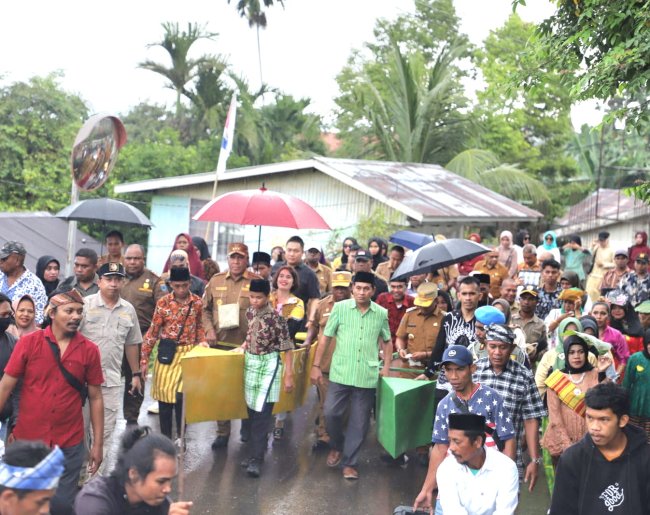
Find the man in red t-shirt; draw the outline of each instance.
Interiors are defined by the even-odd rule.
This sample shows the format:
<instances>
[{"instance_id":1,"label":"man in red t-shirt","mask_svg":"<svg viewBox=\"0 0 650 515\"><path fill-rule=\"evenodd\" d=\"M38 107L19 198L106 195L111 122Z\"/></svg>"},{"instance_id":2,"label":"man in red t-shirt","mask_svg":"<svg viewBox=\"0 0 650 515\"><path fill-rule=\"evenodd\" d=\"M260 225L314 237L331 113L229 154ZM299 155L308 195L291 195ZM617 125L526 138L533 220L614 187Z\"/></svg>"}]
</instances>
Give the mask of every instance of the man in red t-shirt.
<instances>
[{"instance_id":1,"label":"man in red t-shirt","mask_svg":"<svg viewBox=\"0 0 650 515\"><path fill-rule=\"evenodd\" d=\"M376 303L388 310L389 325L394 351L398 351L395 345L396 332L407 309L413 306L413 297L406 294L407 284L406 279L400 280L390 280L390 292L383 293L378 296Z\"/></svg>"},{"instance_id":2,"label":"man in red t-shirt","mask_svg":"<svg viewBox=\"0 0 650 515\"><path fill-rule=\"evenodd\" d=\"M84 305L82 296L74 289L51 297L46 312L52 322L47 328L24 336L18 341L0 381L0 411L7 401L18 380L22 378L22 385L17 423L13 431L13 437L22 440L39 440L51 447L58 445L65 455L65 469L51 504L51 514L71 514L84 455L82 403L82 396L79 390L72 386L59 367L55 352L60 356L61 364L76 381L78 385L86 385L87 389L94 440L89 459L89 473L94 475L102 461L103 437L103 405L101 385L104 381L98 347L77 331L82 319Z\"/></svg>"}]
</instances>

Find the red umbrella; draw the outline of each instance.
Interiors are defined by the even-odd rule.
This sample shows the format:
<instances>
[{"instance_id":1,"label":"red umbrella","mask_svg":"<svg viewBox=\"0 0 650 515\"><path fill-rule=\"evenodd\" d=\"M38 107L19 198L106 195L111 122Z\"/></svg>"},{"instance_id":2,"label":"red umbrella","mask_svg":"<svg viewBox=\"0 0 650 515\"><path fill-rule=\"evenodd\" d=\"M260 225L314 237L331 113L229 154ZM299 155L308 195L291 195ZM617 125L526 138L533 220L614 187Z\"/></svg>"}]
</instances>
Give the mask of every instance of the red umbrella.
<instances>
[{"instance_id":1,"label":"red umbrella","mask_svg":"<svg viewBox=\"0 0 650 515\"><path fill-rule=\"evenodd\" d=\"M221 195L204 206L192 219L199 221L207 221L231 223L246 225L289 227L299 229L330 229L330 227L315 209L305 202L293 196L270 191L264 187L256 190L245 190L232 192Z\"/></svg>"},{"instance_id":2,"label":"red umbrella","mask_svg":"<svg viewBox=\"0 0 650 515\"><path fill-rule=\"evenodd\" d=\"M258 251L261 238L261 226L289 227L299 229L330 229L330 227L315 209L305 202L293 196L270 191L263 186L257 190L245 190L226 193L214 199L204 206L193 218L193 220L231 223L245 225L256 225L260 227L260 233L258 239Z\"/></svg>"}]
</instances>

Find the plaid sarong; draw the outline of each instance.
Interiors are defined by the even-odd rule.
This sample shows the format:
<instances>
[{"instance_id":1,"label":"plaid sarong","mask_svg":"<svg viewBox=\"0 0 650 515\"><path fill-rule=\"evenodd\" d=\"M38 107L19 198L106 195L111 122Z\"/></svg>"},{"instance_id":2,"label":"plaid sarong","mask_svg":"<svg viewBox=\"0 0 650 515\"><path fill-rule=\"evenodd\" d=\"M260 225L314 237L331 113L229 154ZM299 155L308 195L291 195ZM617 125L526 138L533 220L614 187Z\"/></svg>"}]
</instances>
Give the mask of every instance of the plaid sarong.
<instances>
[{"instance_id":1,"label":"plaid sarong","mask_svg":"<svg viewBox=\"0 0 650 515\"><path fill-rule=\"evenodd\" d=\"M273 403L279 401L282 370L280 355L277 351L262 355L257 355L245 352L244 379L244 388L246 404L252 410L259 412L263 410L265 402Z\"/></svg>"},{"instance_id":2,"label":"plaid sarong","mask_svg":"<svg viewBox=\"0 0 650 515\"><path fill-rule=\"evenodd\" d=\"M545 384L555 392L563 403L579 415L584 417L586 412L585 395L586 392L582 391L579 385L573 384L567 376L559 370L554 370L545 381Z\"/></svg>"}]
</instances>

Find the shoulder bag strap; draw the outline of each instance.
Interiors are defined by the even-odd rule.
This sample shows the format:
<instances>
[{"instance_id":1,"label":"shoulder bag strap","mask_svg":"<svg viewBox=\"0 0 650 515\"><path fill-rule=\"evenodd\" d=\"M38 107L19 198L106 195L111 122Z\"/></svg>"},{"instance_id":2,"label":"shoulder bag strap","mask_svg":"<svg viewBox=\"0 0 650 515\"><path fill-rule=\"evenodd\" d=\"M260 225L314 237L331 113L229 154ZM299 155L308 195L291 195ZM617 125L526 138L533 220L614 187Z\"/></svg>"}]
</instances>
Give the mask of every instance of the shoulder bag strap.
<instances>
[{"instance_id":1,"label":"shoulder bag strap","mask_svg":"<svg viewBox=\"0 0 650 515\"><path fill-rule=\"evenodd\" d=\"M82 397L84 401L85 389L81 382L64 367L61 361L59 352L61 351L58 346L54 343L47 337L45 337L54 356L56 362L62 374L68 383L75 389L79 392Z\"/></svg>"},{"instance_id":2,"label":"shoulder bag strap","mask_svg":"<svg viewBox=\"0 0 650 515\"><path fill-rule=\"evenodd\" d=\"M182 324L181 324L179 332L177 338L177 342L179 343L185 327L185 325L188 319L192 308L193 303L193 299L189 305L187 313Z\"/></svg>"}]
</instances>

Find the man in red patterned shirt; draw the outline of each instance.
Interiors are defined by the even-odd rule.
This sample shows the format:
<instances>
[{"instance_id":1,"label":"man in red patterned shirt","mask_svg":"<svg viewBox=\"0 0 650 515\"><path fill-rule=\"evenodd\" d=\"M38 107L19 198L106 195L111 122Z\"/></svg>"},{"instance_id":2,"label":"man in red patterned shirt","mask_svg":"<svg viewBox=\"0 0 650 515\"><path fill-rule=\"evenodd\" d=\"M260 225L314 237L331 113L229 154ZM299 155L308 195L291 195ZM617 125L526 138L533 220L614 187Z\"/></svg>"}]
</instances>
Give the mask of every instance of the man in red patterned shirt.
<instances>
[{"instance_id":1,"label":"man in red patterned shirt","mask_svg":"<svg viewBox=\"0 0 650 515\"><path fill-rule=\"evenodd\" d=\"M376 302L381 306L388 310L389 325L394 352L398 351L395 345L396 332L407 309L413 306L413 297L406 294L407 284L406 279L390 280L390 292L383 293L379 295Z\"/></svg>"},{"instance_id":2,"label":"man in red patterned shirt","mask_svg":"<svg viewBox=\"0 0 650 515\"><path fill-rule=\"evenodd\" d=\"M90 405L90 415L94 438L88 465L89 473L94 474L102 463L104 410L101 385L104 381L98 346L77 331L82 319L84 305L83 298L75 289L52 296L45 311L52 323L45 328L24 336L18 341L0 381L0 411L20 378L23 380L17 423L12 436L22 440L39 440L51 447L58 445L65 455L65 469L51 503L51 514L71 514L84 455L82 405L85 400L85 385Z\"/></svg>"}]
</instances>

